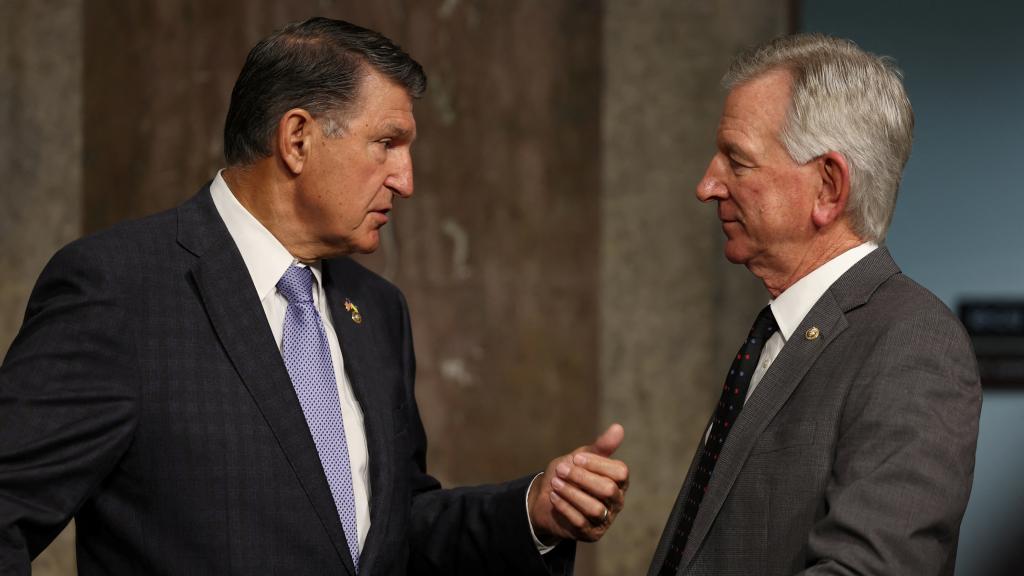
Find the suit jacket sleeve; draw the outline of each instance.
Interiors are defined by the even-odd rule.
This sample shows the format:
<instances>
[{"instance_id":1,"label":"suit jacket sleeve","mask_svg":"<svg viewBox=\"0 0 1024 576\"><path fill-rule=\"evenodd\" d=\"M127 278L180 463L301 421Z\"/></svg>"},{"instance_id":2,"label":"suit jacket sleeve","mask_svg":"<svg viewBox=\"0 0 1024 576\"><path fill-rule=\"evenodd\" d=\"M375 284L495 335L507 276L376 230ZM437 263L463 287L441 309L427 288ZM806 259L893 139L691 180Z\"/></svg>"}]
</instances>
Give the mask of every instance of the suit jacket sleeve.
<instances>
[{"instance_id":1,"label":"suit jacket sleeve","mask_svg":"<svg viewBox=\"0 0 1024 576\"><path fill-rule=\"evenodd\" d=\"M410 474L412 491L410 574L455 576L462 575L568 575L572 573L575 548L574 542L564 542L544 556L540 555L532 539L525 506L526 491L534 475L530 475L508 483L455 489L441 489L440 483L426 472L426 438L415 401L413 385L415 368L410 322L404 298L400 297L403 329L402 347L408 426L411 444L407 466Z\"/></svg>"},{"instance_id":2,"label":"suit jacket sleeve","mask_svg":"<svg viewBox=\"0 0 1024 576\"><path fill-rule=\"evenodd\" d=\"M101 272L105 263L89 255L79 242L60 251L47 266L33 291L22 327L0 368L0 574L28 574L30 560L49 544L110 470L128 446L135 426L135 395L132 340L122 303L118 299L118 286Z\"/></svg>"},{"instance_id":3,"label":"suit jacket sleeve","mask_svg":"<svg viewBox=\"0 0 1024 576\"><path fill-rule=\"evenodd\" d=\"M980 389L973 352L960 324L943 308L943 314L917 314L912 321L892 325L877 342L861 369L861 383L852 387L843 409L832 474L826 490L826 515L814 527L809 537L810 568L804 574L952 574L960 522L967 503L972 479L980 403Z\"/></svg>"}]
</instances>

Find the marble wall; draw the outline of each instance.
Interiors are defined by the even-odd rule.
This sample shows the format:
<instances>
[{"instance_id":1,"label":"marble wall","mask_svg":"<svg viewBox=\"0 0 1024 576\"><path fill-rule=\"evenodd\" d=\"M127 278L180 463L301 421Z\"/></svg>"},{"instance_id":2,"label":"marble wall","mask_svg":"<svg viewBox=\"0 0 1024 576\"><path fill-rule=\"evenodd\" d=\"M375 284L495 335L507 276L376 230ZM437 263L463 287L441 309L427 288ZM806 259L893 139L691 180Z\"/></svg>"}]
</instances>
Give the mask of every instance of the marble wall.
<instances>
[{"instance_id":1,"label":"marble wall","mask_svg":"<svg viewBox=\"0 0 1024 576\"><path fill-rule=\"evenodd\" d=\"M418 398L431 442L429 468L448 485L495 481L537 470L551 457L585 442L612 420L625 423L628 437L621 453L634 470L628 509L603 543L581 547L577 575L643 573L715 397L719 374L765 296L745 271L724 263L713 209L699 204L691 193L710 155L721 97L716 84L735 49L787 31L793 12L789 1L726 0L721 2L534 0L511 2L383 0L379 2L312 0L147 1L143 2L0 0L0 57L13 74L0 85L0 107L15 135L0 140L1 263L17 272L0 282L0 351L13 339L31 282L53 249L78 234L175 205L196 192L221 166L221 130L230 90L248 48L281 23L318 14L351 20L390 35L423 64L431 80L427 95L417 104L416 197L397 205L380 252L364 260L404 289L412 309L419 367ZM68 534L36 564L36 574L68 574L59 563L73 558Z\"/></svg>"}]
</instances>

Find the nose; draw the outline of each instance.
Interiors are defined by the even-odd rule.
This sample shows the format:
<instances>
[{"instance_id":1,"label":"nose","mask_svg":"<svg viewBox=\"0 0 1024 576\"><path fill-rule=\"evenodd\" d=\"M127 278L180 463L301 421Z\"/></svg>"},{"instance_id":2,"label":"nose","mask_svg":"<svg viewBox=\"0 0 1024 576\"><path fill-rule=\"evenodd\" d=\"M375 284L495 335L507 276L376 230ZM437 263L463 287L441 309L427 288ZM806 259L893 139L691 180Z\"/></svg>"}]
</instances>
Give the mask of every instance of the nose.
<instances>
[{"instance_id":1,"label":"nose","mask_svg":"<svg viewBox=\"0 0 1024 576\"><path fill-rule=\"evenodd\" d=\"M716 177L716 164L719 160L719 156L716 155L711 161L702 179L698 182L696 190L696 196L700 201L705 202L715 199L721 200L728 196L728 189L722 181Z\"/></svg>"},{"instance_id":2,"label":"nose","mask_svg":"<svg viewBox=\"0 0 1024 576\"><path fill-rule=\"evenodd\" d=\"M414 188L413 167L411 155L407 150L397 155L399 157L394 160L395 164L391 173L385 182L385 185L401 197L408 198L413 194Z\"/></svg>"}]
</instances>

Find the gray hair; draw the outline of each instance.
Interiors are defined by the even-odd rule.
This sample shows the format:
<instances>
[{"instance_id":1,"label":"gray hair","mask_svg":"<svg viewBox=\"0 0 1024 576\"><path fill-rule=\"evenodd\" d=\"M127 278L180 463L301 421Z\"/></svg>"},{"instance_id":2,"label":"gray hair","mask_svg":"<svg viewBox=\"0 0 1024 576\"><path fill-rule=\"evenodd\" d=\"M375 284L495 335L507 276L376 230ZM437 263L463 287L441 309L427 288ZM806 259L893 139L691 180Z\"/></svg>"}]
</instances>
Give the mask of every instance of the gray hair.
<instances>
[{"instance_id":1,"label":"gray hair","mask_svg":"<svg viewBox=\"0 0 1024 576\"><path fill-rule=\"evenodd\" d=\"M850 166L851 189L847 210L854 232L864 239L880 242L884 239L893 214L902 171L910 155L914 120L911 106L902 83L902 74L890 59L865 52L851 41L818 34L800 34L776 39L738 55L723 80L723 86L729 90L773 70L788 70L793 77L792 96L785 125L779 137L794 161L803 164L829 151L841 152Z\"/></svg>"}]
</instances>

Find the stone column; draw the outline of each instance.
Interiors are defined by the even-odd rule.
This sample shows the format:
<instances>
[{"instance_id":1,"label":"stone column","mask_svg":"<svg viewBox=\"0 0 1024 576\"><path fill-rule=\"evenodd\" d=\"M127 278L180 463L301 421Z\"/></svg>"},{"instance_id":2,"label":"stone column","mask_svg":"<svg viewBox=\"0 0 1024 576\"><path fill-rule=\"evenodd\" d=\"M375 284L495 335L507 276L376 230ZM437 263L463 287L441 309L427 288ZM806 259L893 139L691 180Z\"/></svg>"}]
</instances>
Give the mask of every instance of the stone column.
<instances>
[{"instance_id":1,"label":"stone column","mask_svg":"<svg viewBox=\"0 0 1024 576\"><path fill-rule=\"evenodd\" d=\"M767 301L767 292L744 268L728 264L722 255L721 232L714 206L701 205L694 196L695 187L712 155L723 94L718 83L736 50L787 32L791 2L753 0L699 1L654 0L605 2L604 29L602 139L600 322L601 396L600 421L620 420L628 431L620 456L630 464L633 478L626 512L598 547L598 575L644 574L718 394L721 377L756 313Z\"/></svg>"},{"instance_id":2,"label":"stone column","mask_svg":"<svg viewBox=\"0 0 1024 576\"><path fill-rule=\"evenodd\" d=\"M20 327L29 293L42 268L55 250L80 234L82 163L82 0L5 0L0 3L0 60L3 70L0 80L0 111L5 137L0 139L0 248L0 269L5 272L0 285L0 355L4 355ZM33 563L33 574L45 576L74 574L74 529L68 529Z\"/></svg>"}]
</instances>

